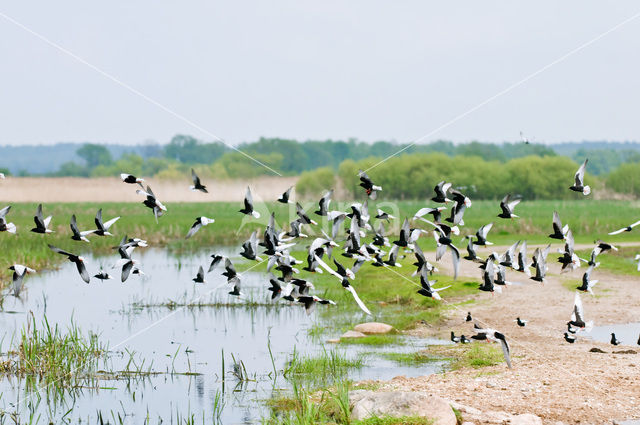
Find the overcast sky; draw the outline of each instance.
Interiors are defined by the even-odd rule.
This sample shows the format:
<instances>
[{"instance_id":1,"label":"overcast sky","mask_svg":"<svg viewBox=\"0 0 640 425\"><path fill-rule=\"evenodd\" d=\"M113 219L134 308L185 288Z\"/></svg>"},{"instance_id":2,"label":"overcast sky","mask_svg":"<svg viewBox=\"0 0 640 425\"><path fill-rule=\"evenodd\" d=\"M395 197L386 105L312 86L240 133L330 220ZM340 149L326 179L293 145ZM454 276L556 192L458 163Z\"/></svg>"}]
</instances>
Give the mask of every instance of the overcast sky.
<instances>
[{"instance_id":1,"label":"overcast sky","mask_svg":"<svg viewBox=\"0 0 640 425\"><path fill-rule=\"evenodd\" d=\"M640 140L640 17L633 20L450 125L439 128L465 112L640 12L640 4L633 1L500 1L319 1L154 1L89 2L81 1L2 2L0 12L66 49L191 122L179 118L111 80L0 16L0 144L36 144L63 141L84 141L135 144L149 139L165 143L178 132L209 140L215 135L232 144L254 140L261 136L306 139L344 139L413 141L424 137L424 143L435 139L496 141L517 140L520 130L537 141Z\"/></svg>"}]
</instances>

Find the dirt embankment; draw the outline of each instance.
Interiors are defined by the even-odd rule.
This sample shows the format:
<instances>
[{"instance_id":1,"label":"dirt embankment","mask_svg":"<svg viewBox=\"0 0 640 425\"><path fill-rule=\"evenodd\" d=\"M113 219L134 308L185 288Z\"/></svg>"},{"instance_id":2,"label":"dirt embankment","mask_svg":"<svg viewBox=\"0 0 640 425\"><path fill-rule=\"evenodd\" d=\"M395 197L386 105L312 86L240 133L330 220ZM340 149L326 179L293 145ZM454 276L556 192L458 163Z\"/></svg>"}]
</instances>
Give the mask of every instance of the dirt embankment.
<instances>
[{"instance_id":1,"label":"dirt embankment","mask_svg":"<svg viewBox=\"0 0 640 425\"><path fill-rule=\"evenodd\" d=\"M8 177L0 182L0 202L141 202L141 195L136 194L137 185L124 184L119 178L78 178L68 177L54 178L32 177ZM241 202L244 196L248 184L255 196L265 200L275 200L289 187L296 184L297 177L260 177L255 179L237 180L203 181L210 193L193 192L188 189L191 183L188 179L178 180L150 179L144 183L149 184L156 195L163 202L205 202L220 201Z\"/></svg>"},{"instance_id":2,"label":"dirt embankment","mask_svg":"<svg viewBox=\"0 0 640 425\"><path fill-rule=\"evenodd\" d=\"M480 369L464 369L447 373L415 378L398 377L384 384L385 388L427 392L485 412L505 412L513 414L532 413L541 417L544 423L603 423L640 418L640 347L598 343L581 334L573 345L565 342L563 336L572 311L574 291L568 288L568 280L576 287L586 268L580 268L571 273L560 275L555 254L549 253L549 276L544 285L531 281L522 273L508 271L507 280L524 283L506 288L502 294L477 293L475 304L451 310L451 317L445 325L435 332L446 339L450 330L468 335L473 334L472 325L463 321L468 310L485 326L502 331L510 341L513 359L513 369L509 371L504 364ZM594 288L595 296L582 295L586 319L594 321L596 326L619 323L640 322L640 275L626 276L595 269L591 277L600 281ZM478 264L463 260L460 270L462 276L479 277ZM434 329L425 326L414 331L418 335L434 334ZM515 322L516 317L530 320L526 327L519 327ZM438 266L447 274L451 269L450 262L445 261ZM494 423L487 414L486 419L474 422ZM594 347L601 349L604 353L589 352ZM503 252L507 247L497 247L492 249ZM481 251L483 257L490 252L485 249ZM434 255L430 253L426 255L431 261ZM446 289L442 294L446 303ZM629 354L615 354L627 350Z\"/></svg>"}]
</instances>

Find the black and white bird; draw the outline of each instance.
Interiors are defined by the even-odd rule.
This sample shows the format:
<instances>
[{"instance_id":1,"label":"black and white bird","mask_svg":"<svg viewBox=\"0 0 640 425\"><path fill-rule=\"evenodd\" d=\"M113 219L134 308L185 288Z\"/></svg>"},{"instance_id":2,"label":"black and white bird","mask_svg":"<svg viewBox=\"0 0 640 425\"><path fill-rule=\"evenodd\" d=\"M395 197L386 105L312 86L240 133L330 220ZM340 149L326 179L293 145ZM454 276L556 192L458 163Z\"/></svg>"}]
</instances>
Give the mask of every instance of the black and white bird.
<instances>
[{"instance_id":1,"label":"black and white bird","mask_svg":"<svg viewBox=\"0 0 640 425\"><path fill-rule=\"evenodd\" d=\"M309 218L305 211L299 203L296 203L296 214L298 215L299 219L302 224L310 224L317 225L317 222Z\"/></svg>"},{"instance_id":2,"label":"black and white bird","mask_svg":"<svg viewBox=\"0 0 640 425\"><path fill-rule=\"evenodd\" d=\"M546 276L548 270L547 261L547 257L550 250L550 245L549 245L541 251L538 247L536 250L533 257L533 267L535 268L536 274L530 278L533 280L543 283Z\"/></svg>"},{"instance_id":3,"label":"black and white bird","mask_svg":"<svg viewBox=\"0 0 640 425\"><path fill-rule=\"evenodd\" d=\"M67 256L68 260L74 263L81 277L86 283L90 283L90 277L88 273L84 262L86 260L81 256L68 252L49 244L49 248L53 251L59 254Z\"/></svg>"},{"instance_id":4,"label":"black and white bird","mask_svg":"<svg viewBox=\"0 0 640 425\"><path fill-rule=\"evenodd\" d=\"M560 240L564 240L565 236L569 230L569 225L562 226L558 212L554 210L552 224L553 228L553 233L548 236L551 238Z\"/></svg>"},{"instance_id":5,"label":"black and white bird","mask_svg":"<svg viewBox=\"0 0 640 425\"><path fill-rule=\"evenodd\" d=\"M564 334L564 338L566 342L573 344L576 340L576 336L573 334L572 334L565 332Z\"/></svg>"},{"instance_id":6,"label":"black and white bird","mask_svg":"<svg viewBox=\"0 0 640 425\"><path fill-rule=\"evenodd\" d=\"M592 329L593 325L593 321L585 322L584 314L584 310L581 298L579 292L575 292L574 305L570 321L567 324L569 332L574 333L580 331L584 331L588 332Z\"/></svg>"},{"instance_id":7,"label":"black and white bird","mask_svg":"<svg viewBox=\"0 0 640 425\"><path fill-rule=\"evenodd\" d=\"M501 213L497 216L504 219L509 219L519 217L513 213L515 208L521 201L521 199L516 199L512 201L511 199L511 195L507 194L500 203Z\"/></svg>"},{"instance_id":8,"label":"black and white bird","mask_svg":"<svg viewBox=\"0 0 640 425\"><path fill-rule=\"evenodd\" d=\"M0 232L5 231L10 232L8 233L16 234L17 229L14 223L6 221L6 216L10 209L11 209L11 205L5 207L0 210Z\"/></svg>"},{"instance_id":9,"label":"black and white bird","mask_svg":"<svg viewBox=\"0 0 640 425\"><path fill-rule=\"evenodd\" d=\"M431 222L422 217L428 214L432 215L434 223L439 224L441 220L442 212L447 208L442 206L435 208L422 208L416 212L413 218L421 220L429 223Z\"/></svg>"},{"instance_id":10,"label":"black and white bird","mask_svg":"<svg viewBox=\"0 0 640 425\"><path fill-rule=\"evenodd\" d=\"M371 315L371 313L359 297L357 293L351 284L350 285L349 279L354 279L355 277L354 272L347 268L346 268L334 259L334 263L338 269L334 271L331 267L330 267L321 259L315 254L315 261L323 268L328 272L336 277L341 281L341 285L348 291L352 294L353 297L360 309L366 313L366 314Z\"/></svg>"},{"instance_id":11,"label":"black and white bird","mask_svg":"<svg viewBox=\"0 0 640 425\"><path fill-rule=\"evenodd\" d=\"M467 322L469 322L473 320L472 316L470 312L468 312L466 317L465 320Z\"/></svg>"},{"instance_id":12,"label":"black and white bird","mask_svg":"<svg viewBox=\"0 0 640 425\"><path fill-rule=\"evenodd\" d=\"M116 222L120 219L120 216L111 219L106 222L102 223L102 209L99 209L95 217L96 231L95 229L93 233L99 236L113 236L109 231L110 227Z\"/></svg>"},{"instance_id":13,"label":"black and white bird","mask_svg":"<svg viewBox=\"0 0 640 425\"><path fill-rule=\"evenodd\" d=\"M374 184L368 175L363 171L361 170L357 173L360 180L360 186L364 188L369 198L376 201L377 196L377 192L382 190L382 187Z\"/></svg>"},{"instance_id":14,"label":"black and white bird","mask_svg":"<svg viewBox=\"0 0 640 425\"><path fill-rule=\"evenodd\" d=\"M494 264L493 255L487 258L482 275L482 283L478 289L482 291L494 293L495 292L501 293L502 289L498 286L495 286L494 271Z\"/></svg>"},{"instance_id":15,"label":"black and white bird","mask_svg":"<svg viewBox=\"0 0 640 425\"><path fill-rule=\"evenodd\" d=\"M23 285L23 279L25 275L32 273L36 273L36 270L23 265L15 264L8 268L13 271L12 282L12 292L13 296L18 297L22 289Z\"/></svg>"},{"instance_id":16,"label":"black and white bird","mask_svg":"<svg viewBox=\"0 0 640 425\"><path fill-rule=\"evenodd\" d=\"M437 288L433 288L432 284L436 284L436 281L429 281L428 274L424 268L420 275L421 290L420 288L417 293L426 297L435 299L436 300L441 300L441 295L440 297L439 292L450 287L450 285L445 287Z\"/></svg>"},{"instance_id":17,"label":"black and white bird","mask_svg":"<svg viewBox=\"0 0 640 425\"><path fill-rule=\"evenodd\" d=\"M570 190L582 193L585 196L590 194L591 190L590 186L584 184L584 178L585 170L588 159L585 159L583 163L579 168L575 174L574 179L574 185L570 186Z\"/></svg>"},{"instance_id":18,"label":"black and white bird","mask_svg":"<svg viewBox=\"0 0 640 425\"><path fill-rule=\"evenodd\" d=\"M487 236L493 225L493 223L489 223L479 228L477 232L476 233L476 241L472 242L476 245L483 246L491 245L494 243L487 241Z\"/></svg>"},{"instance_id":19,"label":"black and white bird","mask_svg":"<svg viewBox=\"0 0 640 425\"><path fill-rule=\"evenodd\" d=\"M249 239L245 241L242 245L243 251L239 253L243 257L249 260L262 261L262 258L257 256L258 252L258 248L257 231L253 231Z\"/></svg>"},{"instance_id":20,"label":"black and white bird","mask_svg":"<svg viewBox=\"0 0 640 425\"><path fill-rule=\"evenodd\" d=\"M221 262L225 257L221 255L215 254L213 254L211 255L212 259L208 271L209 272L213 271Z\"/></svg>"},{"instance_id":21,"label":"black and white bird","mask_svg":"<svg viewBox=\"0 0 640 425\"><path fill-rule=\"evenodd\" d=\"M592 289L594 285L599 281L597 280L592 280L591 281L590 276L593 271L595 266L591 265L583 275L582 280L582 284L576 288L577 290L585 292L588 292L592 295L594 295Z\"/></svg>"},{"instance_id":22,"label":"black and white bird","mask_svg":"<svg viewBox=\"0 0 640 425\"><path fill-rule=\"evenodd\" d=\"M574 251L574 240L573 235L570 229L565 236L565 241L564 250L558 250L563 255L558 258L558 262L562 264L561 273L574 270L580 266L580 259Z\"/></svg>"},{"instance_id":23,"label":"black and white bird","mask_svg":"<svg viewBox=\"0 0 640 425\"><path fill-rule=\"evenodd\" d=\"M392 219L395 219L396 217L390 214L389 214L382 210L378 208L376 214L375 218L381 220L386 220L388 221Z\"/></svg>"},{"instance_id":24,"label":"black and white bird","mask_svg":"<svg viewBox=\"0 0 640 425\"><path fill-rule=\"evenodd\" d=\"M189 187L191 191L195 191L198 190L204 193L208 193L206 186L203 185L199 177L195 172L193 168L192 167L191 172L191 174L193 183L194 184Z\"/></svg>"},{"instance_id":25,"label":"black and white bird","mask_svg":"<svg viewBox=\"0 0 640 425\"><path fill-rule=\"evenodd\" d=\"M632 231L633 228L640 224L640 221L636 221L628 226L612 232L608 233L608 235L616 235L624 232L628 232Z\"/></svg>"},{"instance_id":26,"label":"black and white bird","mask_svg":"<svg viewBox=\"0 0 640 425\"><path fill-rule=\"evenodd\" d=\"M474 236L472 235L468 235L464 237L469 240L468 241L466 248L468 254L462 258L471 261L481 261L477 254L473 240Z\"/></svg>"},{"instance_id":27,"label":"black and white bird","mask_svg":"<svg viewBox=\"0 0 640 425\"><path fill-rule=\"evenodd\" d=\"M451 231L449 227L444 225L439 225L433 232L434 238L436 241L437 246L436 253L436 261L439 261L445 253L448 247L451 253L454 272L454 280L457 279L459 269L460 253L456 246L454 245L450 235Z\"/></svg>"},{"instance_id":28,"label":"black and white bird","mask_svg":"<svg viewBox=\"0 0 640 425\"><path fill-rule=\"evenodd\" d=\"M509 247L509 248L500 258L500 265L507 267L514 268L514 263L517 259L515 251L520 243L520 241L517 241Z\"/></svg>"},{"instance_id":29,"label":"black and white bird","mask_svg":"<svg viewBox=\"0 0 640 425\"><path fill-rule=\"evenodd\" d=\"M146 198L143 202L143 204L152 210L155 218L158 223L158 217L162 216L168 209L161 203L159 199L158 200L148 184L146 190L137 189L136 193L146 196Z\"/></svg>"},{"instance_id":30,"label":"black and white bird","mask_svg":"<svg viewBox=\"0 0 640 425\"><path fill-rule=\"evenodd\" d=\"M144 188L142 184L145 180L132 175L131 174L121 173L120 176L123 182L130 184L136 184L140 185L140 187Z\"/></svg>"},{"instance_id":31,"label":"black and white bird","mask_svg":"<svg viewBox=\"0 0 640 425\"><path fill-rule=\"evenodd\" d=\"M440 181L434 188L435 196L431 198L432 201L438 203L447 203L452 201L447 197L447 191L451 188L452 184L444 181Z\"/></svg>"},{"instance_id":32,"label":"black and white bird","mask_svg":"<svg viewBox=\"0 0 640 425\"><path fill-rule=\"evenodd\" d=\"M314 212L316 214L322 216L327 216L328 210L329 205L331 201L331 197L333 193L333 189L327 191L319 201L319 209Z\"/></svg>"},{"instance_id":33,"label":"black and white bird","mask_svg":"<svg viewBox=\"0 0 640 425\"><path fill-rule=\"evenodd\" d=\"M615 334L616 333L611 333L610 345L611 344L615 346L622 344L620 343L622 342L618 340Z\"/></svg>"},{"instance_id":34,"label":"black and white bird","mask_svg":"<svg viewBox=\"0 0 640 425\"><path fill-rule=\"evenodd\" d=\"M498 341L501 345L503 355L509 369L513 368L512 367L510 353L510 348L508 343L504 334L493 329L484 329L474 324L474 330L476 333L476 335L472 336L471 339L482 340L486 340L490 342Z\"/></svg>"},{"instance_id":35,"label":"black and white bird","mask_svg":"<svg viewBox=\"0 0 640 425\"><path fill-rule=\"evenodd\" d=\"M191 279L196 283L206 283L204 270L202 266L199 266L199 268L195 278Z\"/></svg>"},{"instance_id":36,"label":"black and white bird","mask_svg":"<svg viewBox=\"0 0 640 425\"><path fill-rule=\"evenodd\" d=\"M471 207L472 204L470 198L463 194L459 191L454 189L450 189L449 194L451 195L451 199L459 205L462 206L467 207L465 208Z\"/></svg>"},{"instance_id":37,"label":"black and white bird","mask_svg":"<svg viewBox=\"0 0 640 425\"><path fill-rule=\"evenodd\" d=\"M526 274L530 278L531 274L527 260L527 242L524 240L520 246L520 249L517 256L517 267L516 271L522 272Z\"/></svg>"},{"instance_id":38,"label":"black and white bird","mask_svg":"<svg viewBox=\"0 0 640 425\"><path fill-rule=\"evenodd\" d=\"M205 226L211 224L215 222L215 219L206 217L204 216L200 216L202 217L197 217L195 221L189 230L185 238L185 239L189 239L191 237L197 232L199 231L202 226Z\"/></svg>"},{"instance_id":39,"label":"black and white bird","mask_svg":"<svg viewBox=\"0 0 640 425\"><path fill-rule=\"evenodd\" d=\"M525 327L528 322L527 320L524 320L519 317L518 316L516 320L515 320L518 326L523 327Z\"/></svg>"},{"instance_id":40,"label":"black and white bird","mask_svg":"<svg viewBox=\"0 0 640 425\"><path fill-rule=\"evenodd\" d=\"M52 233L53 231L49 229L49 225L53 216L48 216L43 219L42 204L39 204L37 208L36 214L34 217L34 222L36 227L31 229L31 232L37 233L44 234Z\"/></svg>"},{"instance_id":41,"label":"black and white bird","mask_svg":"<svg viewBox=\"0 0 640 425\"><path fill-rule=\"evenodd\" d=\"M84 231L80 231L78 227L76 218L75 214L71 216L70 224L70 228L72 232L72 236L71 239L77 241L81 241L90 242L86 236L95 232L95 230Z\"/></svg>"},{"instance_id":42,"label":"black and white bird","mask_svg":"<svg viewBox=\"0 0 640 425\"><path fill-rule=\"evenodd\" d=\"M253 199L251 192L250 187L247 187L247 188L244 199L244 208L238 211L246 215L251 215L255 218L259 218L260 217L260 213L259 212L254 210Z\"/></svg>"},{"instance_id":43,"label":"black and white bird","mask_svg":"<svg viewBox=\"0 0 640 425\"><path fill-rule=\"evenodd\" d=\"M291 199L290 199L293 186L290 186L277 200L277 202L286 204L288 203L292 203Z\"/></svg>"},{"instance_id":44,"label":"black and white bird","mask_svg":"<svg viewBox=\"0 0 640 425\"><path fill-rule=\"evenodd\" d=\"M463 217L467 207L466 203L461 203L455 200L451 210L450 216L444 220L455 226L460 225L464 225Z\"/></svg>"},{"instance_id":45,"label":"black and white bird","mask_svg":"<svg viewBox=\"0 0 640 425\"><path fill-rule=\"evenodd\" d=\"M105 272L101 270L101 271L94 275L93 277L97 279L102 281L106 280L110 280L114 278L106 272Z\"/></svg>"}]
</instances>

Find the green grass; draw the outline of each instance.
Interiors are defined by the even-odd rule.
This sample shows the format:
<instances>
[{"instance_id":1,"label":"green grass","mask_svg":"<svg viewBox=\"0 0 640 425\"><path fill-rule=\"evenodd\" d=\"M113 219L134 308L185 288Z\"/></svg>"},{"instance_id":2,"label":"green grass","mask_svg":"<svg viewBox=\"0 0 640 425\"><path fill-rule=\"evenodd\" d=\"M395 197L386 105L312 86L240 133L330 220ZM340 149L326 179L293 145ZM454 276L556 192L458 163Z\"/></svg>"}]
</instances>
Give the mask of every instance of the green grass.
<instances>
[{"instance_id":1,"label":"green grass","mask_svg":"<svg viewBox=\"0 0 640 425\"><path fill-rule=\"evenodd\" d=\"M640 276L640 272L637 271L637 266L638 262L634 259L636 255L640 253L640 247L619 247L618 251L614 251L612 250L599 255L596 260L600 265L592 274L592 279L598 279L597 274L598 269L605 270L616 274ZM581 250L576 252L582 258L589 259L591 250ZM614 241L610 237L607 241L615 245ZM584 271L586 271L586 265L583 265Z\"/></svg>"},{"instance_id":2,"label":"green grass","mask_svg":"<svg viewBox=\"0 0 640 425\"><path fill-rule=\"evenodd\" d=\"M452 369L459 369L465 367L480 368L497 365L504 362L503 354L499 344L474 343L460 346L462 351L452 365Z\"/></svg>"},{"instance_id":3,"label":"green grass","mask_svg":"<svg viewBox=\"0 0 640 425\"><path fill-rule=\"evenodd\" d=\"M378 353L378 355L393 361L401 365L418 366L426 363L430 363L445 360L442 358L433 356L424 352L398 353L390 352L385 353Z\"/></svg>"},{"instance_id":4,"label":"green grass","mask_svg":"<svg viewBox=\"0 0 640 425\"><path fill-rule=\"evenodd\" d=\"M400 335L390 334L385 334L383 335L368 335L364 337L358 338L344 338L340 340L341 344L360 345L378 346L385 345L400 345L405 344L399 336Z\"/></svg>"},{"instance_id":5,"label":"green grass","mask_svg":"<svg viewBox=\"0 0 640 425\"><path fill-rule=\"evenodd\" d=\"M65 332L56 325L53 329L45 319L38 327L34 319L27 328L22 330L17 346L10 349L3 363L3 371L19 376L26 376L37 377L47 383L55 382L57 386L71 385L79 379L90 379L96 371L101 356L108 351L107 345L100 342L97 335L90 333L85 336L73 322Z\"/></svg>"},{"instance_id":6,"label":"green grass","mask_svg":"<svg viewBox=\"0 0 640 425\"><path fill-rule=\"evenodd\" d=\"M372 417L364 420L351 422L352 425L432 425L435 421L432 419L423 417L415 416L410 416L394 417L387 416L383 417Z\"/></svg>"},{"instance_id":7,"label":"green grass","mask_svg":"<svg viewBox=\"0 0 640 425\"><path fill-rule=\"evenodd\" d=\"M319 355L302 355L298 352L294 351L291 359L284 371L284 377L291 381L302 382L316 386L320 385L325 386L329 384L345 378L350 370L359 369L365 366L364 355L359 355L356 357L347 357L345 353L336 349L328 350L323 350Z\"/></svg>"}]
</instances>

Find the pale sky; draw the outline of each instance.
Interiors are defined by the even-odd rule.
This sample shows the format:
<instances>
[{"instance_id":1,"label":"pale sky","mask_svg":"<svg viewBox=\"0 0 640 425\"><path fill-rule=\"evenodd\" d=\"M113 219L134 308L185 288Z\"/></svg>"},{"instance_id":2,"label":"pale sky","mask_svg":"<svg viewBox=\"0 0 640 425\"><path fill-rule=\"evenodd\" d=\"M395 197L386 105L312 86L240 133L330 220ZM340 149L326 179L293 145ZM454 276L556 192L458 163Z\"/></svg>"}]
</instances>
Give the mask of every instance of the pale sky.
<instances>
[{"instance_id":1,"label":"pale sky","mask_svg":"<svg viewBox=\"0 0 640 425\"><path fill-rule=\"evenodd\" d=\"M150 139L165 143L178 132L210 140L213 133L232 145L264 136L304 139L344 139L413 141L430 133L423 142L439 139L496 141L517 140L520 129L537 141L640 140L640 16L458 121L434 133L437 128L640 12L640 4L633 1L460 1L282 1L150 1L90 2L81 0L46 2L0 2L0 12L66 49L198 125L204 132L131 92L0 16L0 144L35 144L65 141L83 141L134 144Z\"/></svg>"}]
</instances>

